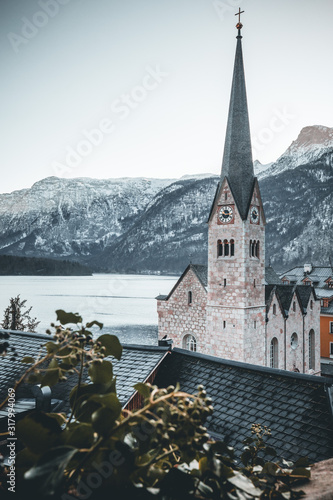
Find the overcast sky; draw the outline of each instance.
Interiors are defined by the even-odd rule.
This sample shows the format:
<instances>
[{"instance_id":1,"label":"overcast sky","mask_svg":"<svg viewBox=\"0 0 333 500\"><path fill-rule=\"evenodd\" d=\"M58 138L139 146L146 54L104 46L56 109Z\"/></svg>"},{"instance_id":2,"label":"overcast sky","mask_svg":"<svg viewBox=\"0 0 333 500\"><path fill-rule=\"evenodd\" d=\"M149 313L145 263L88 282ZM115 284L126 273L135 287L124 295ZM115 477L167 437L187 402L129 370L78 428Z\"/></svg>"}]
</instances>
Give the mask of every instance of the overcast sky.
<instances>
[{"instance_id":1,"label":"overcast sky","mask_svg":"<svg viewBox=\"0 0 333 500\"><path fill-rule=\"evenodd\" d=\"M243 46L251 129L254 145L254 158L264 163L276 160L297 136L302 127L315 124L333 127L333 98L332 32L333 0L174 0L0 0L2 76L0 82L1 98L2 175L0 193L32 186L34 182L49 176L104 178L134 176L175 178L183 175L206 172L220 173L236 41L235 12L242 7Z\"/></svg>"}]
</instances>

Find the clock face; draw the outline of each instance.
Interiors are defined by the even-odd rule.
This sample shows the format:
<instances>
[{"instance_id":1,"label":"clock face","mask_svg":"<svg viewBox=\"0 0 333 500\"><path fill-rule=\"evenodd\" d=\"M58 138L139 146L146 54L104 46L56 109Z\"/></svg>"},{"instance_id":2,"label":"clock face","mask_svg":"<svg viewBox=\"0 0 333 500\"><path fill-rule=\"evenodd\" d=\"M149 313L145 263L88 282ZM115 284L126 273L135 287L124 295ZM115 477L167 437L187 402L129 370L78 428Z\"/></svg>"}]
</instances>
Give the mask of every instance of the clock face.
<instances>
[{"instance_id":1,"label":"clock face","mask_svg":"<svg viewBox=\"0 0 333 500\"><path fill-rule=\"evenodd\" d=\"M259 211L257 207L253 206L251 209L250 214L250 219L253 224L259 224Z\"/></svg>"},{"instance_id":2,"label":"clock face","mask_svg":"<svg viewBox=\"0 0 333 500\"><path fill-rule=\"evenodd\" d=\"M228 205L229 206L224 206L220 207L218 214L218 217L221 223L229 223L232 221L233 217L233 211L232 207Z\"/></svg>"}]
</instances>

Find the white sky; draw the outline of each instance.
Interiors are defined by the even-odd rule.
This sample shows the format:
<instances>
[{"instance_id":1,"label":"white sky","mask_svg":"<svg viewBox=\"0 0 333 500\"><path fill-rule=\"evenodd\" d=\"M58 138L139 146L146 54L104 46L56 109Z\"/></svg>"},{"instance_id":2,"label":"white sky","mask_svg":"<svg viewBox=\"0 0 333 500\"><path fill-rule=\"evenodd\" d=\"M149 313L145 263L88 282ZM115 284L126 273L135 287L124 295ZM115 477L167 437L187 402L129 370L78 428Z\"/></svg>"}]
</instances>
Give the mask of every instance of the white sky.
<instances>
[{"instance_id":1,"label":"white sky","mask_svg":"<svg viewBox=\"0 0 333 500\"><path fill-rule=\"evenodd\" d=\"M220 173L236 42L235 13L239 6L246 12L242 15L243 48L251 129L255 144L254 158L264 163L276 160L297 136L302 127L315 124L333 127L332 98L333 78L331 25L333 14L332 0L177 0L0 0L0 21L2 76L0 83L1 98L2 176L0 192L8 192L26 187L47 176L111 178L127 176L162 177L172 178L202 172ZM102 123L110 131L93 138L101 143L86 148L84 130L90 132ZM70 165L66 159L67 152L79 149L80 153ZM147 75L158 67L163 74L157 82ZM135 96L120 107L122 101L131 93ZM27 28L27 21L41 26ZM142 89L142 82L151 89Z\"/></svg>"}]
</instances>

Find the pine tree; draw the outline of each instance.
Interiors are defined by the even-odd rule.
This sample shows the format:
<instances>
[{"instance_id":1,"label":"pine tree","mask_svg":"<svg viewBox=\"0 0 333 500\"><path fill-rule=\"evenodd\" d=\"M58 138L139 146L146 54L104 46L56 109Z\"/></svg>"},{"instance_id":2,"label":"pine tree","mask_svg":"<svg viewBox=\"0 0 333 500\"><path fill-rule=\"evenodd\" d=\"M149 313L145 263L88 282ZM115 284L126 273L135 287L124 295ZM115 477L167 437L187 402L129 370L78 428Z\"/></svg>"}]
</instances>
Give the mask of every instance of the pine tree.
<instances>
[{"instance_id":1,"label":"pine tree","mask_svg":"<svg viewBox=\"0 0 333 500\"><path fill-rule=\"evenodd\" d=\"M1 325L3 329L25 331L35 332L37 327L40 322L30 316L32 306L24 312L23 311L26 307L26 300L21 300L19 295L16 297L10 299L10 305L5 309L4 314L4 319Z\"/></svg>"}]
</instances>

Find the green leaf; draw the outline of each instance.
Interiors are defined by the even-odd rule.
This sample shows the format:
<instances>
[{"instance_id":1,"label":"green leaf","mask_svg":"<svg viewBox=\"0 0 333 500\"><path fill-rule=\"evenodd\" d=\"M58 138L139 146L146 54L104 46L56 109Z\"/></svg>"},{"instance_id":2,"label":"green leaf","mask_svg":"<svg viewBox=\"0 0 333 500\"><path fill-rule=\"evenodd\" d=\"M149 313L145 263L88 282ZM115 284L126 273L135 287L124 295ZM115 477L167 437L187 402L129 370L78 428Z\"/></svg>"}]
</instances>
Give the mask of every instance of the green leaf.
<instances>
[{"instance_id":1,"label":"green leaf","mask_svg":"<svg viewBox=\"0 0 333 500\"><path fill-rule=\"evenodd\" d=\"M59 380L60 372L57 361L54 359L52 359L48 367L46 372L41 381L42 388L44 386L49 386L51 387L57 384Z\"/></svg>"},{"instance_id":2,"label":"green leaf","mask_svg":"<svg viewBox=\"0 0 333 500\"><path fill-rule=\"evenodd\" d=\"M112 419L116 420L119 416L122 410L122 406L118 398L115 393L109 393L111 394L101 395L94 395L89 398L90 401L94 401L98 403L102 404L102 406L107 408L111 410L112 411L114 415L113 415Z\"/></svg>"},{"instance_id":3,"label":"green leaf","mask_svg":"<svg viewBox=\"0 0 333 500\"><path fill-rule=\"evenodd\" d=\"M66 313L65 311L61 310L56 310L57 318L57 319L62 325L83 323L82 322L82 317L77 313Z\"/></svg>"},{"instance_id":4,"label":"green leaf","mask_svg":"<svg viewBox=\"0 0 333 500\"><path fill-rule=\"evenodd\" d=\"M279 468L277 464L270 462L266 462L263 467L262 472L264 474L269 474L273 476L275 476Z\"/></svg>"},{"instance_id":5,"label":"green leaf","mask_svg":"<svg viewBox=\"0 0 333 500\"><path fill-rule=\"evenodd\" d=\"M309 469L302 467L297 467L293 469L291 475L293 477L303 477L310 478L311 474L310 469Z\"/></svg>"},{"instance_id":6,"label":"green leaf","mask_svg":"<svg viewBox=\"0 0 333 500\"><path fill-rule=\"evenodd\" d=\"M22 363L33 364L35 363L35 359L33 357L27 356L28 357L24 357L21 361Z\"/></svg>"},{"instance_id":7,"label":"green leaf","mask_svg":"<svg viewBox=\"0 0 333 500\"><path fill-rule=\"evenodd\" d=\"M87 448L93 445L94 439L94 431L91 424L85 423L72 423L64 432L64 440L65 444L78 448Z\"/></svg>"},{"instance_id":8,"label":"green leaf","mask_svg":"<svg viewBox=\"0 0 333 500\"><path fill-rule=\"evenodd\" d=\"M101 404L95 401L87 399L86 400L85 396L79 399L75 409L74 414L77 420L81 421L79 422L91 423L91 418L93 413L102 407Z\"/></svg>"},{"instance_id":9,"label":"green leaf","mask_svg":"<svg viewBox=\"0 0 333 500\"><path fill-rule=\"evenodd\" d=\"M101 435L106 436L110 434L114 425L116 419L114 418L115 414L113 410L109 408L105 407L101 407L93 413L91 419L92 425L94 429L97 433Z\"/></svg>"},{"instance_id":10,"label":"green leaf","mask_svg":"<svg viewBox=\"0 0 333 500\"><path fill-rule=\"evenodd\" d=\"M139 392L143 397L147 399L150 397L151 393L151 387L146 384L142 383L138 383L133 386L135 390Z\"/></svg>"},{"instance_id":11,"label":"green leaf","mask_svg":"<svg viewBox=\"0 0 333 500\"><path fill-rule=\"evenodd\" d=\"M59 488L64 480L64 470L70 461L78 451L77 449L69 446L59 446L48 451L38 460L37 464L25 473L25 479L29 481L34 481L36 484L36 488L43 494L51 496L59 493Z\"/></svg>"},{"instance_id":12,"label":"green leaf","mask_svg":"<svg viewBox=\"0 0 333 500\"><path fill-rule=\"evenodd\" d=\"M61 427L55 419L41 412L34 412L18 422L16 429L17 438L35 454L39 455L55 445L60 444L61 438Z\"/></svg>"},{"instance_id":13,"label":"green leaf","mask_svg":"<svg viewBox=\"0 0 333 500\"><path fill-rule=\"evenodd\" d=\"M276 457L276 450L273 448L269 446L266 446L265 448L265 452L266 454L274 457L275 455Z\"/></svg>"},{"instance_id":14,"label":"green leaf","mask_svg":"<svg viewBox=\"0 0 333 500\"><path fill-rule=\"evenodd\" d=\"M57 352L59 348L59 345L53 342L50 341L45 344L45 348L46 347L48 353L51 354Z\"/></svg>"},{"instance_id":15,"label":"green leaf","mask_svg":"<svg viewBox=\"0 0 333 500\"><path fill-rule=\"evenodd\" d=\"M105 355L108 356L112 355L113 356L118 360L120 360L122 355L122 347L117 336L113 335L105 334L98 337L97 341L101 342L102 346L106 347Z\"/></svg>"},{"instance_id":16,"label":"green leaf","mask_svg":"<svg viewBox=\"0 0 333 500\"><path fill-rule=\"evenodd\" d=\"M295 462L294 466L297 467L308 467L310 465L309 458L307 457L301 457Z\"/></svg>"},{"instance_id":17,"label":"green leaf","mask_svg":"<svg viewBox=\"0 0 333 500\"><path fill-rule=\"evenodd\" d=\"M101 331L102 327L103 329L103 323L97 322L99 321L93 320L95 321L90 322L89 321L86 325L87 328L91 328L93 325L97 325Z\"/></svg>"},{"instance_id":18,"label":"green leaf","mask_svg":"<svg viewBox=\"0 0 333 500\"><path fill-rule=\"evenodd\" d=\"M88 373L92 381L93 382L99 384L104 384L112 380L113 374L112 364L108 360L104 360L101 362L96 360L91 364L88 370Z\"/></svg>"}]
</instances>

